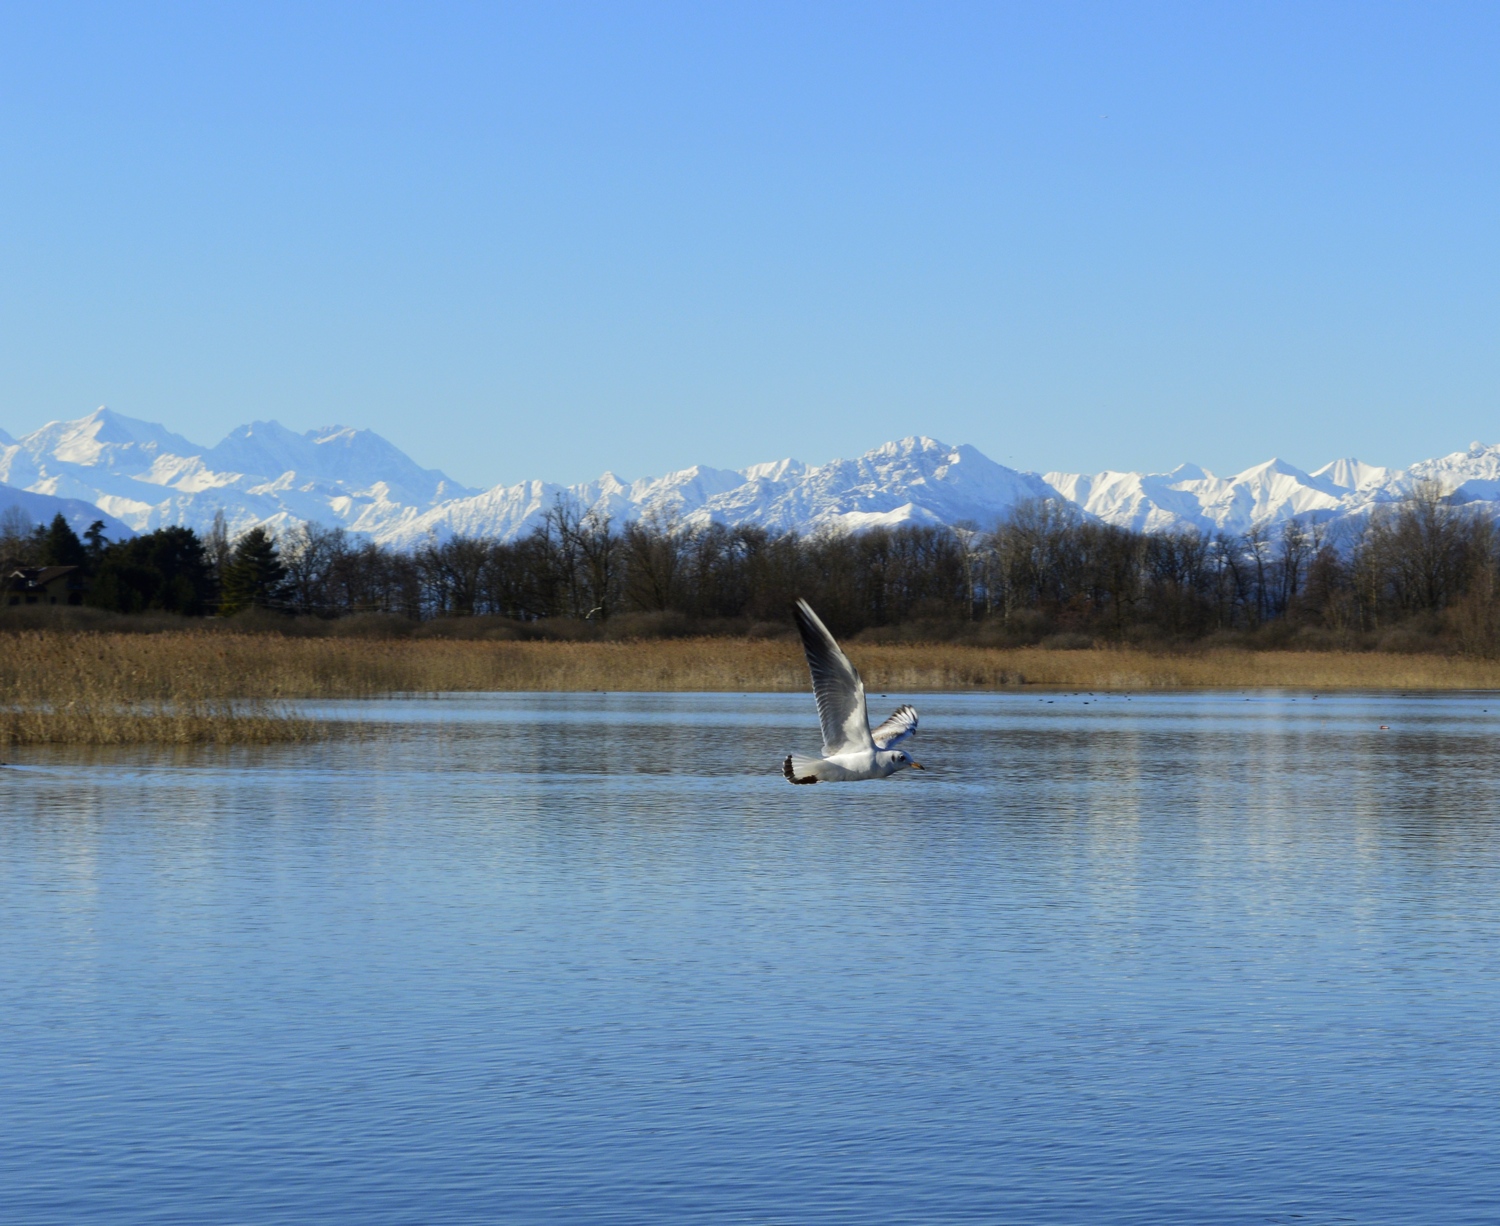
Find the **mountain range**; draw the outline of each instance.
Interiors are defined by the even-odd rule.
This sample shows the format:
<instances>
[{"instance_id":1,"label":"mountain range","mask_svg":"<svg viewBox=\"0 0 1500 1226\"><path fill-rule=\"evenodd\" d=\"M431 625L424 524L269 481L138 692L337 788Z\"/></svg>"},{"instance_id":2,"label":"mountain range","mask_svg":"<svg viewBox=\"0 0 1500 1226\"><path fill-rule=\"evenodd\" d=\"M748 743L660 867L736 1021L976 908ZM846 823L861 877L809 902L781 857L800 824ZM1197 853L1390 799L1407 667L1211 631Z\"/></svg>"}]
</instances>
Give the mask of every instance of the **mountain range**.
<instances>
[{"instance_id":1,"label":"mountain range","mask_svg":"<svg viewBox=\"0 0 1500 1226\"><path fill-rule=\"evenodd\" d=\"M403 546L456 534L514 538L529 531L560 497L598 508L621 522L651 513L687 522L757 523L773 530L858 530L880 525L993 523L1021 500L1062 498L1098 520L1139 530L1243 531L1256 523L1292 517L1325 522L1363 514L1379 503L1400 501L1420 481L1436 481L1458 502L1500 502L1500 446L1480 445L1396 470L1342 458L1309 473L1276 459L1223 478L1188 463L1165 473L1105 472L1092 474L1020 472L994 462L975 449L917 436L885 444L859 457L810 466L790 458L731 471L700 466L628 482L611 473L572 487L536 480L482 490L463 486L438 471L423 468L372 431L332 426L299 434L271 420L239 427L213 447L202 447L159 426L101 408L84 418L51 423L16 440L0 429L0 512L17 505L35 522L61 511L80 530L101 517L111 538L176 523L204 532L222 509L232 535L262 523L277 531L307 520L340 527L382 543Z\"/></svg>"}]
</instances>

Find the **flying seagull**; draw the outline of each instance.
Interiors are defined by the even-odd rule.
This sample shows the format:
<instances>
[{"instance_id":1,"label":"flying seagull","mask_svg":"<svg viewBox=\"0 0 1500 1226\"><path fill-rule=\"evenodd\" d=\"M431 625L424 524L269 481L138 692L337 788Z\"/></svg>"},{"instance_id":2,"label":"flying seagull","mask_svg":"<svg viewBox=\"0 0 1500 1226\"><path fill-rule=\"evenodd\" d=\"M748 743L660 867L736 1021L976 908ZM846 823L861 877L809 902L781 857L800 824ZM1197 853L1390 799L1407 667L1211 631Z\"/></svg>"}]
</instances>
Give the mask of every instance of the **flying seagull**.
<instances>
[{"instance_id":1,"label":"flying seagull","mask_svg":"<svg viewBox=\"0 0 1500 1226\"><path fill-rule=\"evenodd\" d=\"M902 705L872 733L869 726L864 687L860 675L807 602L799 599L793 611L810 670L823 736L823 758L789 754L781 765L785 779L794 784L882 779L908 767L919 770L926 769L895 745L915 734L919 718L913 706Z\"/></svg>"}]
</instances>

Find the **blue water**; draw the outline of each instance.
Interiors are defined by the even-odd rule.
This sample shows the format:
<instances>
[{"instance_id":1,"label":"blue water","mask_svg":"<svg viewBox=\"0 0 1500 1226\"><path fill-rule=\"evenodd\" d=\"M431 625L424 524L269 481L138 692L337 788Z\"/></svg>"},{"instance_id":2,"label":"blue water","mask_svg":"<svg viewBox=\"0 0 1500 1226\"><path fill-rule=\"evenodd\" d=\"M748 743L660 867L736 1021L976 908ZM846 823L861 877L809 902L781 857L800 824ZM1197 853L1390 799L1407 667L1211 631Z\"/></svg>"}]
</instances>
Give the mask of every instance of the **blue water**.
<instances>
[{"instance_id":1,"label":"blue water","mask_svg":"<svg viewBox=\"0 0 1500 1226\"><path fill-rule=\"evenodd\" d=\"M0 1218L13 1223L1241 1223L1495 1223L1500 1201L1500 696L922 696L918 756L933 769L874 784L789 788L776 773L779 754L817 743L806 696L483 696L344 705L322 713L368 721L367 740L268 750L15 751L0 781Z\"/></svg>"}]
</instances>

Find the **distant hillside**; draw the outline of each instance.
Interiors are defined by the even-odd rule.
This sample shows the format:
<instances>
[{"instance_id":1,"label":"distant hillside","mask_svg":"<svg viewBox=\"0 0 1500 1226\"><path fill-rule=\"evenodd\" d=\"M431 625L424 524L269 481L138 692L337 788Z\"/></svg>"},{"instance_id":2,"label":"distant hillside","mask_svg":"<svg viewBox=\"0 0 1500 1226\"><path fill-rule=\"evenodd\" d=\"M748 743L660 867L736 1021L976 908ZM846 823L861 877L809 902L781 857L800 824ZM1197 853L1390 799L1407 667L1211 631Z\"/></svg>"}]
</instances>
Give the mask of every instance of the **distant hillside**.
<instances>
[{"instance_id":1,"label":"distant hillside","mask_svg":"<svg viewBox=\"0 0 1500 1226\"><path fill-rule=\"evenodd\" d=\"M80 536L96 521L103 520L105 537L113 541L137 535L128 525L108 515L91 503L76 498L61 498L20 489L0 482L0 516L17 507L33 525L50 523L59 512Z\"/></svg>"}]
</instances>

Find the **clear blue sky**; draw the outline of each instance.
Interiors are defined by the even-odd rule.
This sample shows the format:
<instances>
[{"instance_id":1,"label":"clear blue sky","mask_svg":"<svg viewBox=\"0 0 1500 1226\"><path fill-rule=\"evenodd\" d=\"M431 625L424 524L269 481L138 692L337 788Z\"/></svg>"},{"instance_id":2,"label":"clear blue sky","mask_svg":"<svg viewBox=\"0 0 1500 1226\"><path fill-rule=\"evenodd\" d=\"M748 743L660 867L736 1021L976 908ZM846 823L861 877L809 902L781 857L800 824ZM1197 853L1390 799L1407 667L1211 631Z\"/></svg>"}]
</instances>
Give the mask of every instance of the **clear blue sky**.
<instances>
[{"instance_id":1,"label":"clear blue sky","mask_svg":"<svg viewBox=\"0 0 1500 1226\"><path fill-rule=\"evenodd\" d=\"M0 5L0 425L14 434L106 404L209 443L246 419L273 417L300 430L331 422L372 427L424 462L468 482L648 475L695 462L731 467L790 454L815 463L915 432L975 446L1022 469L1167 468L1187 458L1227 473L1277 454L1309 468L1341 454L1402 464L1500 433L1500 6L1424 4L772 4L284 4L256 3Z\"/></svg>"}]
</instances>

